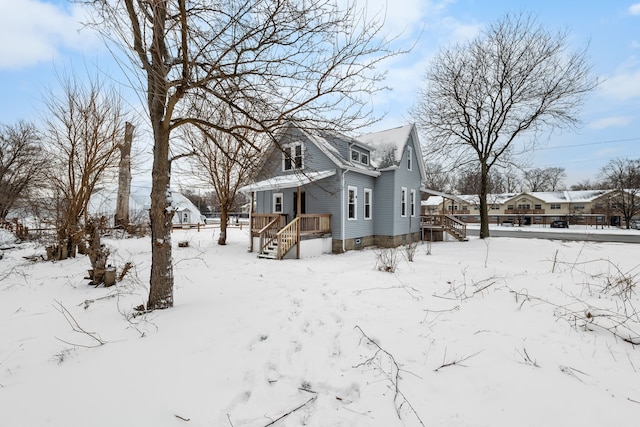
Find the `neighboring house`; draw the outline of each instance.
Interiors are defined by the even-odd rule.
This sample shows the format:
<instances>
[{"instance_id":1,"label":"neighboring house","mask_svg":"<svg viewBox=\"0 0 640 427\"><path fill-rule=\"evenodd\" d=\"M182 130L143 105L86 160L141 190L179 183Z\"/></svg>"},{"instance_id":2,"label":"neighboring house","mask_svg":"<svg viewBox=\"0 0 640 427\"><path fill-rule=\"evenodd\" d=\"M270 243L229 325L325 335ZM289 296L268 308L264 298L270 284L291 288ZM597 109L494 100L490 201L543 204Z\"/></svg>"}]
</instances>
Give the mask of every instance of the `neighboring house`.
<instances>
[{"instance_id":1,"label":"neighboring house","mask_svg":"<svg viewBox=\"0 0 640 427\"><path fill-rule=\"evenodd\" d=\"M571 224L598 225L620 225L623 221L623 216L620 210L619 192L615 190L586 190L576 191L533 192L498 194L489 194L487 200L489 207L489 218L492 223L500 224L504 221L522 225L538 224L543 225L549 224L555 220L567 220ZM433 196L422 202L423 213L437 211L442 211L468 223L480 222L478 195L460 195L449 199Z\"/></svg>"},{"instance_id":2,"label":"neighboring house","mask_svg":"<svg viewBox=\"0 0 640 427\"><path fill-rule=\"evenodd\" d=\"M204 218L200 213L199 209L187 198L179 192L171 191L172 205L175 209L175 213L172 222L174 226L191 225L204 224ZM117 189L103 189L93 193L90 200L88 208L89 214L95 216L102 216L106 217L110 226L113 226L116 209ZM135 194L131 194L129 200L129 215L131 223L142 222L148 222L149 218L148 211L150 207L150 202L149 197L150 191L143 190L138 190Z\"/></svg>"},{"instance_id":3,"label":"neighboring house","mask_svg":"<svg viewBox=\"0 0 640 427\"><path fill-rule=\"evenodd\" d=\"M325 252L338 253L371 245L394 247L420 238L420 189L425 176L420 145L414 124L352 138L329 131L309 131L290 125L264 155L262 167L253 183L242 188L242 192L251 193L254 206L251 216L252 230L251 248L273 258L280 258L295 245L297 257L306 244L304 256ZM324 239L326 243L319 243L318 249L311 249L310 237ZM274 244L280 242L276 252Z\"/></svg>"},{"instance_id":4,"label":"neighboring house","mask_svg":"<svg viewBox=\"0 0 640 427\"><path fill-rule=\"evenodd\" d=\"M101 189L92 194L87 208L90 216L104 216L107 220L107 224L110 228L114 226L116 208L117 204L117 189ZM141 221L148 221L148 206L138 197L134 195L129 195L129 222L134 223Z\"/></svg>"},{"instance_id":5,"label":"neighboring house","mask_svg":"<svg viewBox=\"0 0 640 427\"><path fill-rule=\"evenodd\" d=\"M205 223L205 219L198 208L187 197L180 193L172 191L171 195L172 199L172 205L175 209L175 213L172 222L174 226L192 226Z\"/></svg>"}]
</instances>

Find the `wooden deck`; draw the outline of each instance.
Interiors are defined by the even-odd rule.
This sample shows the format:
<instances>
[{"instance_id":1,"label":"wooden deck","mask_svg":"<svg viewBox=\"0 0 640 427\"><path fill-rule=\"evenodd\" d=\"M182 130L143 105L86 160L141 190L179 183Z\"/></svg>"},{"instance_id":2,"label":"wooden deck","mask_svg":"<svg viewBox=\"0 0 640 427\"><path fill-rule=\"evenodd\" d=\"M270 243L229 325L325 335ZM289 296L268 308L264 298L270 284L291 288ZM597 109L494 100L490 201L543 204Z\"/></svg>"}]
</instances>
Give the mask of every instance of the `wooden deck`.
<instances>
[{"instance_id":1,"label":"wooden deck","mask_svg":"<svg viewBox=\"0 0 640 427\"><path fill-rule=\"evenodd\" d=\"M463 241L467 240L466 223L450 215L438 214L431 215L421 215L421 227L423 239L429 231L447 232L459 241Z\"/></svg>"}]
</instances>

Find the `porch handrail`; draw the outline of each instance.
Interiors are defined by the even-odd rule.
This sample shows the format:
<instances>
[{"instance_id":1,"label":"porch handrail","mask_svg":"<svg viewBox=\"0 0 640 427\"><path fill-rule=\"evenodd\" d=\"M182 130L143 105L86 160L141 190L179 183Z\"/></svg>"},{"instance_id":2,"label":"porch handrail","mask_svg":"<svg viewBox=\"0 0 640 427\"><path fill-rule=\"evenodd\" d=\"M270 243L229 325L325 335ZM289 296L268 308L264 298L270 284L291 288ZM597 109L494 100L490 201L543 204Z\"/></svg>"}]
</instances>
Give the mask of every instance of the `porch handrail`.
<instances>
[{"instance_id":1,"label":"porch handrail","mask_svg":"<svg viewBox=\"0 0 640 427\"><path fill-rule=\"evenodd\" d=\"M461 237L466 237L466 223L452 216L448 215L443 215L443 224L445 228L451 230L455 230L457 235Z\"/></svg>"},{"instance_id":2,"label":"porch handrail","mask_svg":"<svg viewBox=\"0 0 640 427\"><path fill-rule=\"evenodd\" d=\"M260 229L258 233L260 244L259 251L261 254L265 247L275 240L278 234L279 227L280 217L276 217L261 229Z\"/></svg>"},{"instance_id":3,"label":"porch handrail","mask_svg":"<svg viewBox=\"0 0 640 427\"><path fill-rule=\"evenodd\" d=\"M297 217L289 223L279 231L277 233L277 258L280 259L288 252L291 247L298 243L300 230L300 219L301 218Z\"/></svg>"},{"instance_id":4,"label":"porch handrail","mask_svg":"<svg viewBox=\"0 0 640 427\"><path fill-rule=\"evenodd\" d=\"M450 215L444 214L428 214L424 215L421 215L421 227L437 227L449 231L460 238L466 238L466 223Z\"/></svg>"}]
</instances>

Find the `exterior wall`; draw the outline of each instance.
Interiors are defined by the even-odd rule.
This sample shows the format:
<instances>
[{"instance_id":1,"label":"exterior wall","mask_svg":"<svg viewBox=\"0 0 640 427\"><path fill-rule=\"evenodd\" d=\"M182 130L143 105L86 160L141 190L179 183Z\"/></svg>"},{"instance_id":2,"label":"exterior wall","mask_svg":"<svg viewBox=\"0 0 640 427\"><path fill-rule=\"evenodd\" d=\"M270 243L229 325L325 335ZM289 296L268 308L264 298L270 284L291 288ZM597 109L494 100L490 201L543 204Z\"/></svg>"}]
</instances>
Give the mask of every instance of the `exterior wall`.
<instances>
[{"instance_id":1,"label":"exterior wall","mask_svg":"<svg viewBox=\"0 0 640 427\"><path fill-rule=\"evenodd\" d=\"M376 193L374 199L379 209L375 210L376 219L375 236L398 236L419 232L420 228L420 194L421 178L415 149L412 150L412 171L407 170L407 164L408 150L405 148L398 168L382 172L376 183ZM403 187L407 188L407 194L406 217L401 216L401 191ZM415 190L416 196L414 216L410 216L411 204L411 190ZM414 148L412 138L407 145Z\"/></svg>"},{"instance_id":2,"label":"exterior wall","mask_svg":"<svg viewBox=\"0 0 640 427\"><path fill-rule=\"evenodd\" d=\"M344 237L342 234L341 229L339 234L334 233L334 236L339 239L353 239L362 238L374 235L374 225L376 218L372 213L372 219L364 219L364 192L365 188L373 190L373 197L372 204L375 204L375 190L374 186L376 178L352 172L347 172L344 176L344 191L343 195L344 205L344 210L341 215L344 215ZM348 219L348 187L355 187L357 192L356 203L356 219ZM371 207L375 210L375 205Z\"/></svg>"}]
</instances>

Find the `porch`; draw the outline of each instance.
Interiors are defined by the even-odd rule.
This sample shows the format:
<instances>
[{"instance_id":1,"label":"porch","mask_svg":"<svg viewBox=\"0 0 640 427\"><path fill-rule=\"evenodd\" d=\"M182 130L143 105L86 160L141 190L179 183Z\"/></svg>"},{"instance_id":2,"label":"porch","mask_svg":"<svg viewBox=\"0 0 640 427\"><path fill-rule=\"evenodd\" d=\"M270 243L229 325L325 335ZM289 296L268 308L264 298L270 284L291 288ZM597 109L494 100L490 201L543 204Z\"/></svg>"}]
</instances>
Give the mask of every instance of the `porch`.
<instances>
[{"instance_id":1,"label":"porch","mask_svg":"<svg viewBox=\"0 0 640 427\"><path fill-rule=\"evenodd\" d=\"M327 236L331 241L331 214L299 214L289 222L286 214L271 213L263 214L252 213L250 219L250 252L257 251L259 258L283 259L295 245L296 251L295 258L300 259L302 242Z\"/></svg>"},{"instance_id":2,"label":"porch","mask_svg":"<svg viewBox=\"0 0 640 427\"><path fill-rule=\"evenodd\" d=\"M428 214L426 215L421 215L421 222L422 240L427 240L431 241L438 240L444 240L444 234L445 232L452 236L459 241L467 241L466 223L452 216L444 214Z\"/></svg>"}]
</instances>

